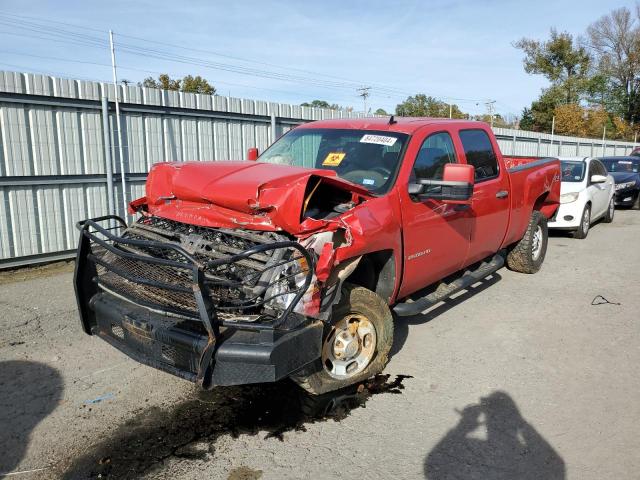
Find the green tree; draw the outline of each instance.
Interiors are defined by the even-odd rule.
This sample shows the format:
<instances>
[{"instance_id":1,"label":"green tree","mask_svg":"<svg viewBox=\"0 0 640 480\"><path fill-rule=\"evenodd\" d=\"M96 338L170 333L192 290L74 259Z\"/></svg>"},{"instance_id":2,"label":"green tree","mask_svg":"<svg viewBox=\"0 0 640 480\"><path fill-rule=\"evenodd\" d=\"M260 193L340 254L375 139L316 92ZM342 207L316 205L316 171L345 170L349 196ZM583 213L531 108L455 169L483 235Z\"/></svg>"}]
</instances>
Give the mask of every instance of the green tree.
<instances>
[{"instance_id":1,"label":"green tree","mask_svg":"<svg viewBox=\"0 0 640 480\"><path fill-rule=\"evenodd\" d=\"M314 100L311 102L305 102L301 104L301 106L319 108L324 108L338 110L342 108L339 105L335 104L330 104L326 101L322 100Z\"/></svg>"},{"instance_id":2,"label":"green tree","mask_svg":"<svg viewBox=\"0 0 640 480\"><path fill-rule=\"evenodd\" d=\"M382 115L384 116L389 115L383 108L379 108L373 113L376 115Z\"/></svg>"},{"instance_id":3,"label":"green tree","mask_svg":"<svg viewBox=\"0 0 640 480\"><path fill-rule=\"evenodd\" d=\"M465 118L468 116L461 111L457 105L453 104L451 105L435 98L424 94L418 94L408 97L405 101L397 105L396 110L396 114L400 116L419 117L432 117L449 118L450 106L452 118Z\"/></svg>"},{"instance_id":4,"label":"green tree","mask_svg":"<svg viewBox=\"0 0 640 480\"><path fill-rule=\"evenodd\" d=\"M551 132L553 118L556 107L565 103L564 90L553 86L543 90L541 95L537 100L533 101L530 108L525 108L522 114L522 119L520 123L520 127L527 130L543 132Z\"/></svg>"},{"instance_id":5,"label":"green tree","mask_svg":"<svg viewBox=\"0 0 640 480\"><path fill-rule=\"evenodd\" d=\"M160 74L157 80L151 77L146 78L138 85L143 87L186 92L190 93L215 94L216 90L208 81L200 76L194 77L190 75L183 77L183 79L171 79L168 74Z\"/></svg>"},{"instance_id":6,"label":"green tree","mask_svg":"<svg viewBox=\"0 0 640 480\"><path fill-rule=\"evenodd\" d=\"M551 85L563 93L564 103L576 103L580 101L581 97L587 89L591 64L591 57L585 47L577 44L570 33L565 32L559 33L553 27L550 32L550 38L545 41L536 40L524 38L514 43L515 47L522 50L525 55L523 61L526 73L543 75L550 81Z\"/></svg>"},{"instance_id":7,"label":"green tree","mask_svg":"<svg viewBox=\"0 0 640 480\"><path fill-rule=\"evenodd\" d=\"M210 85L208 81L200 76L195 77L188 75L182 79L181 84L181 91L185 92L206 94L213 95L216 91L214 87Z\"/></svg>"}]
</instances>

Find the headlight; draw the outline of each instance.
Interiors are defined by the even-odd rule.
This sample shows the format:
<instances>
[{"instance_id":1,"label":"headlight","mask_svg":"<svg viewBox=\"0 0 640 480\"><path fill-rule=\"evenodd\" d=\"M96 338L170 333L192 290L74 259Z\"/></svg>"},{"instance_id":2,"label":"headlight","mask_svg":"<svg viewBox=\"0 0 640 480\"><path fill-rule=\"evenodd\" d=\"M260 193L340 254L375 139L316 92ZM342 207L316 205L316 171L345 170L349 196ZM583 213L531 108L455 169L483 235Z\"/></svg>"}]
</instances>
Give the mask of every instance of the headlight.
<instances>
[{"instance_id":1,"label":"headlight","mask_svg":"<svg viewBox=\"0 0 640 480\"><path fill-rule=\"evenodd\" d=\"M633 181L629 182L619 183L615 185L615 189L616 191L621 190L632 187L635 185L635 181Z\"/></svg>"},{"instance_id":2,"label":"headlight","mask_svg":"<svg viewBox=\"0 0 640 480\"><path fill-rule=\"evenodd\" d=\"M278 308L285 309L289 306L294 299L299 289L303 288L309 271L310 267L304 257L299 257L294 260L286 262L276 268L271 279L271 284L265 296L272 299L268 303ZM309 290L315 286L315 282L312 281Z\"/></svg>"},{"instance_id":3,"label":"headlight","mask_svg":"<svg viewBox=\"0 0 640 480\"><path fill-rule=\"evenodd\" d=\"M580 193L576 192L570 192L572 193L568 193L560 195L560 203L562 204L575 202L578 198Z\"/></svg>"}]
</instances>

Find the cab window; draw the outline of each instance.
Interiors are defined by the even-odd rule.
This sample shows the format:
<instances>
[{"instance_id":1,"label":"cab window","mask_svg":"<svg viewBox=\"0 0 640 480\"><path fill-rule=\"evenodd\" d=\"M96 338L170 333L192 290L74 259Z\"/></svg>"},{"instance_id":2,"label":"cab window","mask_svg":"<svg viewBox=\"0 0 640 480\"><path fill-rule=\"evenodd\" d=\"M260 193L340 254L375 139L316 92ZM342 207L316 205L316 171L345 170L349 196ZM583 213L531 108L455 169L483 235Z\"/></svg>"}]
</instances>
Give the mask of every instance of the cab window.
<instances>
[{"instance_id":1,"label":"cab window","mask_svg":"<svg viewBox=\"0 0 640 480\"><path fill-rule=\"evenodd\" d=\"M439 180L443 179L444 167L447 163L455 163L456 157L452 139L449 134L445 132L441 132L432 135L425 139L417 155L412 172L410 182L414 182L416 178L435 180Z\"/></svg>"},{"instance_id":2,"label":"cab window","mask_svg":"<svg viewBox=\"0 0 640 480\"><path fill-rule=\"evenodd\" d=\"M478 129L472 129L468 130L464 130L460 132L460 137L464 150L467 163L475 167L475 180L477 182L497 177L499 173L499 169L496 155L488 135L484 130Z\"/></svg>"}]
</instances>

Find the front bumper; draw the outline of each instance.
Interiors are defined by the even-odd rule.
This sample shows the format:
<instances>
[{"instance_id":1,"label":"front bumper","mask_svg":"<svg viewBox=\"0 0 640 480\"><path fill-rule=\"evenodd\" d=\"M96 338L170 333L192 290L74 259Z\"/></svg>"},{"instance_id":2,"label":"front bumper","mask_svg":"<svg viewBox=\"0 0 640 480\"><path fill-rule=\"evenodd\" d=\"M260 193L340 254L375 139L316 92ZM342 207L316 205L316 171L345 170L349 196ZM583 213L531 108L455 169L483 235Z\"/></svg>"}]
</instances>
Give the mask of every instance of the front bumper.
<instances>
[{"instance_id":1,"label":"front bumper","mask_svg":"<svg viewBox=\"0 0 640 480\"><path fill-rule=\"evenodd\" d=\"M626 190L616 191L614 196L615 206L633 206L638 198L639 190L635 189L628 189Z\"/></svg>"},{"instance_id":2,"label":"front bumper","mask_svg":"<svg viewBox=\"0 0 640 480\"><path fill-rule=\"evenodd\" d=\"M100 292L91 298L90 307L95 315L95 323L91 328L91 333L98 336L136 361L202 385L206 388L216 385L231 385L273 382L283 378L320 357L323 322L317 320L287 331L273 329L252 331L240 328L224 328L215 343L211 343L207 334L199 329L196 322L181 320L137 306L109 294Z\"/></svg>"},{"instance_id":3,"label":"front bumper","mask_svg":"<svg viewBox=\"0 0 640 480\"><path fill-rule=\"evenodd\" d=\"M107 216L81 222L74 283L82 327L86 333L98 336L137 361L199 384L206 388L216 385L231 385L275 381L285 377L319 358L323 328L322 321L308 318L292 311L312 284L314 260L305 249L295 242L275 242L257 246L251 249L203 263L179 245L169 242L144 240L113 234L114 230L124 230L128 227L120 217ZM303 285L288 293L293 298L288 307L276 318L271 311L266 320L255 313L265 306L266 300L249 294L248 299L222 298L225 292L238 291L242 286L239 282L218 276L224 269L256 264L251 258L276 249L287 249L295 257L286 261L280 256L259 273L303 258L307 266ZM114 223L110 228L103 226L104 222ZM171 308L176 301L181 308Z\"/></svg>"},{"instance_id":4,"label":"front bumper","mask_svg":"<svg viewBox=\"0 0 640 480\"><path fill-rule=\"evenodd\" d=\"M575 201L570 203L560 204L558 209L553 219L548 222L548 228L563 230L575 230L580 226L581 216L583 207L582 202Z\"/></svg>"}]
</instances>

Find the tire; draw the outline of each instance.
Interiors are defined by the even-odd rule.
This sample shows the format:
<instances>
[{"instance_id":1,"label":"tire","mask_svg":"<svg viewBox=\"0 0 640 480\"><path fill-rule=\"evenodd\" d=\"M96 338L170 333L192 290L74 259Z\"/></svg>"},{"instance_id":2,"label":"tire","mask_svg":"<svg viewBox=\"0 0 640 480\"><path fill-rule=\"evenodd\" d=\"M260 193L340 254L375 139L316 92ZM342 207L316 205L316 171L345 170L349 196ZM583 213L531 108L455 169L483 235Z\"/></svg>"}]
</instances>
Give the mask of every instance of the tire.
<instances>
[{"instance_id":1,"label":"tire","mask_svg":"<svg viewBox=\"0 0 640 480\"><path fill-rule=\"evenodd\" d=\"M607 211L604 217L603 218L603 222L606 223L610 223L613 221L615 212L615 207L614 198L612 197L610 201L608 208L607 206Z\"/></svg>"},{"instance_id":2,"label":"tire","mask_svg":"<svg viewBox=\"0 0 640 480\"><path fill-rule=\"evenodd\" d=\"M388 356L393 340L393 317L388 305L382 298L370 290L363 287L345 283L342 288L342 297L339 303L333 307L331 323L326 329L323 337L322 356L320 360L291 376L292 380L311 394L318 395L345 387L367 379L382 371L388 362ZM351 357L363 355L367 357L365 343L367 339L372 342L368 349L372 354L359 364L355 359L347 357L344 362L336 356L349 354L351 345L357 345L355 354L351 350ZM342 328L345 325L358 325L355 336L346 336L356 340L346 343L340 343L340 336L351 330ZM336 345L346 345L343 352L336 353ZM339 365L346 365L343 375L339 369ZM375 336L375 346L371 335L371 325ZM361 325L366 333L360 339ZM352 373L347 372L355 363L356 367Z\"/></svg>"},{"instance_id":3,"label":"tire","mask_svg":"<svg viewBox=\"0 0 640 480\"><path fill-rule=\"evenodd\" d=\"M591 218L591 207L588 203L584 209L581 216L581 221L580 225L577 230L573 234L573 238L580 239L585 239L587 236L590 228Z\"/></svg>"},{"instance_id":4,"label":"tire","mask_svg":"<svg viewBox=\"0 0 640 480\"><path fill-rule=\"evenodd\" d=\"M530 220L529 224L522 239L511 249L507 256L507 267L511 270L523 273L532 274L537 272L541 267L545 257L548 243L548 239L547 218L539 211L533 211Z\"/></svg>"}]
</instances>

